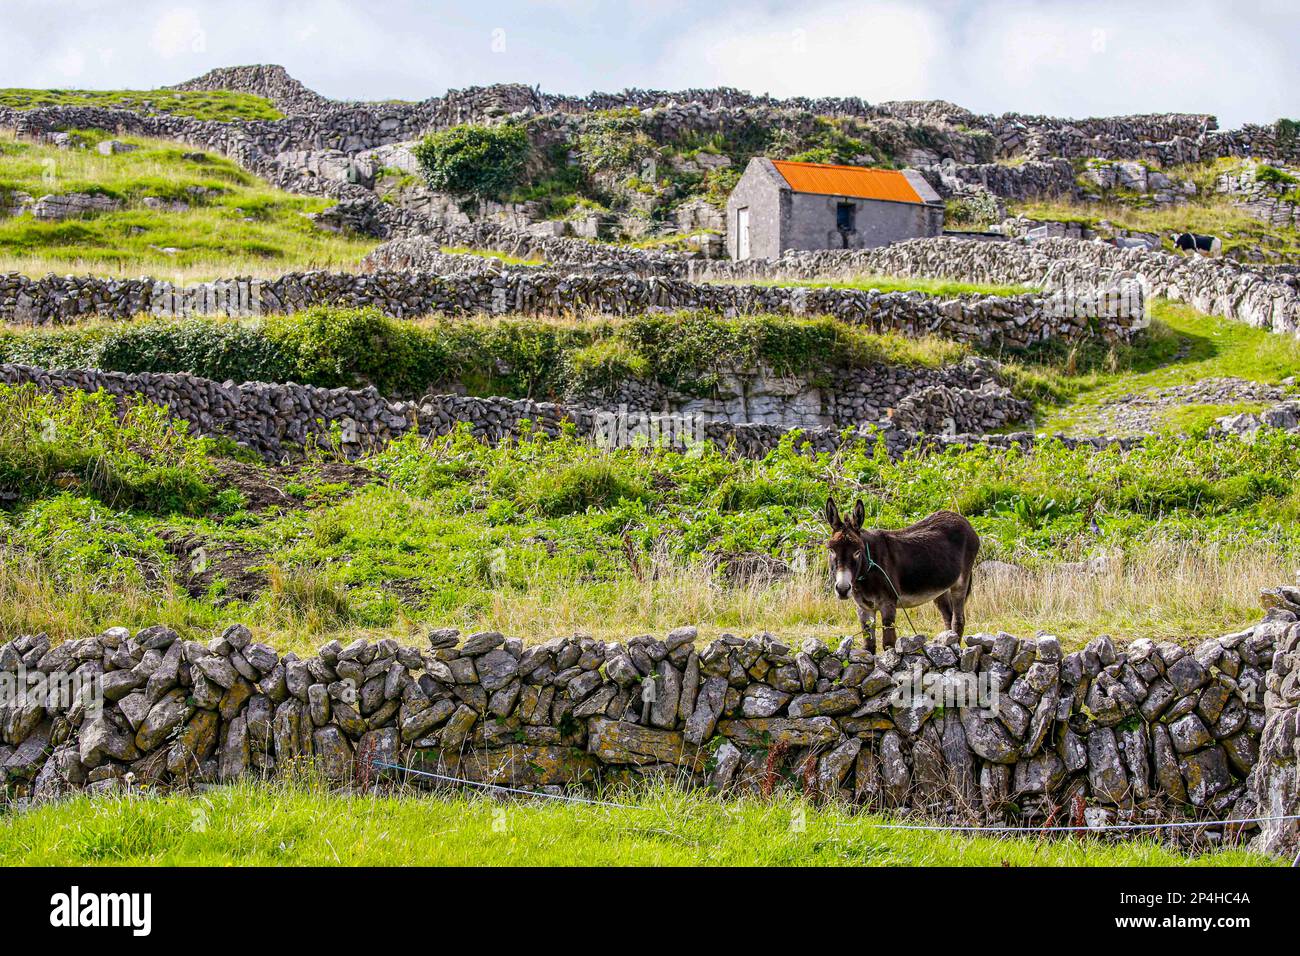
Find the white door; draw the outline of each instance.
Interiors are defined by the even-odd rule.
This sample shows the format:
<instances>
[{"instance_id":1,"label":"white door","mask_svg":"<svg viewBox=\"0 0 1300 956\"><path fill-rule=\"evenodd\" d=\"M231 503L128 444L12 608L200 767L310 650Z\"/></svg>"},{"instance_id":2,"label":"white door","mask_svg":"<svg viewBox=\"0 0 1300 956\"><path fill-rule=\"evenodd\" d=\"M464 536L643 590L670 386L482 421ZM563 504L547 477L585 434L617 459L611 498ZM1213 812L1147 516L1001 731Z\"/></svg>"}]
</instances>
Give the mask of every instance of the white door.
<instances>
[{"instance_id":1,"label":"white door","mask_svg":"<svg viewBox=\"0 0 1300 956\"><path fill-rule=\"evenodd\" d=\"M749 259L750 252L749 211L747 207L737 210L737 246L737 260Z\"/></svg>"}]
</instances>

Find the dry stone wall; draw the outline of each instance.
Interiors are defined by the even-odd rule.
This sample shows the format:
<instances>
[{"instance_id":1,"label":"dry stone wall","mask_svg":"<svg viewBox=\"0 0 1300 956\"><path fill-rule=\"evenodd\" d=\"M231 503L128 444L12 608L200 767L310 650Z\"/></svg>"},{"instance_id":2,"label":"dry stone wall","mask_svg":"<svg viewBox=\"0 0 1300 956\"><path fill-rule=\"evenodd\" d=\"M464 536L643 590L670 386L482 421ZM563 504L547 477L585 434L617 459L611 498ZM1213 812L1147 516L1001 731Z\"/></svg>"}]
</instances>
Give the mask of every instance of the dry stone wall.
<instances>
[{"instance_id":1,"label":"dry stone wall","mask_svg":"<svg viewBox=\"0 0 1300 956\"><path fill-rule=\"evenodd\" d=\"M732 280L812 279L860 275L912 276L994 284L1026 284L1041 287L1074 301L1128 280L1140 282L1147 296L1157 296L1188 303L1202 312L1221 315L1273 332L1294 334L1300 331L1300 279L1291 270L1257 269L1229 259L1177 255L1140 248L1119 249L1109 244L1052 238L1030 244L1015 242L973 242L947 237L906 241L872 250L793 253L780 259L737 262L703 262L693 266L694 278Z\"/></svg>"},{"instance_id":2,"label":"dry stone wall","mask_svg":"<svg viewBox=\"0 0 1300 956\"><path fill-rule=\"evenodd\" d=\"M766 367L720 371L708 396L686 394L656 382L629 378L606 390L567 396L568 404L587 408L626 409L725 421L733 424L756 423L785 428L842 428L889 420L900 427L933 434L982 433L1031 420L1032 405L1014 397L1001 383L996 362L970 356L959 363L937 368L874 364L825 372L813 381L802 375L781 375Z\"/></svg>"},{"instance_id":3,"label":"dry stone wall","mask_svg":"<svg viewBox=\"0 0 1300 956\"><path fill-rule=\"evenodd\" d=\"M379 246L362 259L361 269L368 273L395 271L440 272L480 270L492 264L482 256L443 253L442 247L466 248L497 252L512 258L543 261L550 268L571 272L623 272L642 276L687 277L690 261L701 259L698 255L659 252L565 237L538 235L493 222L481 220L465 225L435 227L426 235L391 240Z\"/></svg>"},{"instance_id":4,"label":"dry stone wall","mask_svg":"<svg viewBox=\"0 0 1300 956\"><path fill-rule=\"evenodd\" d=\"M952 105L933 102L871 106L859 100L754 97L734 90L631 91L582 97L554 96L517 84L458 90L417 103L331 101L308 89L276 65L218 69L177 89L234 89L265 95L289 115L278 121L199 121L167 114L87 107L48 107L27 111L0 108L0 126L29 136L48 137L60 130L93 128L172 139L222 153L282 189L333 198L354 207L348 223L383 238L424 234L438 226L444 214L380 202L374 191L362 184L369 161L362 157L459 122L498 122L509 117L532 120L529 133L543 149L567 140L592 110L632 107L643 111L640 122L661 143L719 135L740 139L775 128L807 135L823 115L854 116L870 124L874 136L915 165L936 165L931 178L951 191L986 190L1007 198L1067 193L1072 187L1068 160L1095 157L1110 160L1139 160L1165 165L1229 156L1253 156L1285 162L1300 158L1300 140L1277 125L1218 132L1211 117L1179 114L1076 120L1011 115L980 117ZM1017 168L988 163L995 156L1026 156L1030 160Z\"/></svg>"},{"instance_id":5,"label":"dry stone wall","mask_svg":"<svg viewBox=\"0 0 1300 956\"><path fill-rule=\"evenodd\" d=\"M162 625L132 633L123 627L53 646L44 635L20 635L0 646L0 675L8 692L0 709L0 764L10 797L46 801L84 788L95 793L266 776L312 763L336 782L373 783L376 761L428 769L463 779L521 787L567 786L665 775L727 791L765 793L793 776L808 794L959 819L1038 821L1077 813L1078 799L1088 804L1086 820L1161 819L1193 810L1214 818L1252 815L1254 790L1247 786L1266 722L1262 688L1278 647L1291 647L1300 631L1291 608L1274 608L1261 624L1187 648L1143 639L1120 647L1104 636L1069 654L1055 637L1017 638L1008 634L909 636L877 655L844 641L833 649L812 638L795 647L767 634L699 643L693 626L616 643L572 636L529 646L496 632L430 631L422 648L391 641L330 642L306 659L279 653L237 623L209 642L186 640Z\"/></svg>"},{"instance_id":6,"label":"dry stone wall","mask_svg":"<svg viewBox=\"0 0 1300 956\"><path fill-rule=\"evenodd\" d=\"M1293 178L1288 182L1272 183L1257 178L1258 166L1248 166L1239 171L1222 174L1216 181L1215 191L1232 196L1234 204L1252 216L1275 227L1300 228L1300 202L1296 201L1293 171L1283 171Z\"/></svg>"},{"instance_id":7,"label":"dry stone wall","mask_svg":"<svg viewBox=\"0 0 1300 956\"><path fill-rule=\"evenodd\" d=\"M228 438L271 461L298 457L309 447L330 446L355 459L413 430L424 436L447 435L463 424L480 440L493 444L531 432L557 437L567 425L591 440L619 445L638 440L660 440L679 447L693 441L708 441L741 457L760 458L775 449L793 426L801 427L801 441L815 451L831 451L840 446L844 427L878 428L892 454L899 455L923 440L971 443L982 433L1024 420L1031 408L976 368L960 367L911 381L891 418L878 404L904 390L903 379L887 370L863 370L862 375L878 374L864 394L831 396L821 413L857 416L826 425L801 422L798 404L754 422L743 415L708 417L714 410L702 405L663 406L645 403L637 393L596 398L592 404L562 404L498 397L480 398L453 394L433 395L411 402L386 400L376 389L328 389L291 383L221 383L184 373L125 373L96 370L51 370L19 365L0 365L0 384L31 384L43 391L103 391L123 401L142 400L168 408L173 416L190 423L196 435ZM1008 443L1015 435L988 436L992 443ZM879 421L864 417L878 410ZM856 376L847 384L865 384Z\"/></svg>"},{"instance_id":8,"label":"dry stone wall","mask_svg":"<svg viewBox=\"0 0 1300 956\"><path fill-rule=\"evenodd\" d=\"M179 89L232 90L264 95L290 116L322 117L346 108L364 108L398 114L405 125L438 128L460 122L487 122L507 115L564 114L579 115L599 110L634 109L670 114L700 113L759 114L771 124L774 114L848 116L864 120L893 120L905 125L982 132L991 137L999 156L1129 159L1145 159L1166 164L1228 155L1278 157L1296 154L1297 140L1274 126L1245 126L1238 130L1220 131L1213 116L1206 114L1154 114L1076 119L1021 114L981 115L943 101L897 101L872 105L858 98L800 97L781 99L725 88L666 91L630 89L615 93L596 92L583 96L549 94L517 83L454 90L418 103L360 104L329 100L310 90L278 66L262 65L219 69L175 87ZM672 124L700 132L702 128L679 115Z\"/></svg>"},{"instance_id":9,"label":"dry stone wall","mask_svg":"<svg viewBox=\"0 0 1300 956\"><path fill-rule=\"evenodd\" d=\"M62 324L86 318L125 319L142 314L170 317L203 314L246 316L296 312L316 305L375 306L394 318L437 314L628 315L685 309L709 310L728 315L764 313L830 316L881 331L896 331L909 335L936 334L962 341L1019 348L1054 339L1072 341L1099 336L1106 340L1128 340L1146 324L1141 295L1117 292L1066 301L1038 295L968 297L946 300L914 293L884 293L852 289L702 284L675 278L512 270L445 275L414 272L387 272L361 275L322 272L292 273L271 280L239 278L185 287L154 279L126 280L52 275L36 280L16 273L0 275L0 321L28 325Z\"/></svg>"},{"instance_id":10,"label":"dry stone wall","mask_svg":"<svg viewBox=\"0 0 1300 956\"><path fill-rule=\"evenodd\" d=\"M1265 683L1265 723L1262 731L1257 769L1250 778L1251 795L1261 816L1276 817L1300 814L1300 628L1286 623L1286 614L1300 614L1300 587L1284 586L1264 591L1265 604L1276 609L1278 623L1270 625L1277 633L1276 650ZM1273 820L1263 824L1255 847L1263 852L1295 858L1300 855L1300 821Z\"/></svg>"},{"instance_id":11,"label":"dry stone wall","mask_svg":"<svg viewBox=\"0 0 1300 956\"><path fill-rule=\"evenodd\" d=\"M1020 165L1010 166L996 163L959 165L952 163L923 167L919 170L944 199L961 194L970 187L979 187L1002 199L1023 200L1073 196L1077 191L1075 171L1071 162L1062 158L1043 161L1028 161Z\"/></svg>"}]
</instances>

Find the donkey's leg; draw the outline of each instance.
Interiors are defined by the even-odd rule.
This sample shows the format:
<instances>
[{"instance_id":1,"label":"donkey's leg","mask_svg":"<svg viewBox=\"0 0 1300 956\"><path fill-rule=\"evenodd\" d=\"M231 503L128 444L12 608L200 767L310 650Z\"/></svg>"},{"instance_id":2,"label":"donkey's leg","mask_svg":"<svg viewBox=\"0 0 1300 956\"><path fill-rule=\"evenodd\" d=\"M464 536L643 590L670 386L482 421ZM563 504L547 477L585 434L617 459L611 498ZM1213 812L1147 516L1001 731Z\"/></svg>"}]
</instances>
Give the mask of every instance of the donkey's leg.
<instances>
[{"instance_id":1,"label":"donkey's leg","mask_svg":"<svg viewBox=\"0 0 1300 956\"><path fill-rule=\"evenodd\" d=\"M886 650L890 649L895 645L896 639L895 619L896 613L896 604L888 603L881 606L881 615L883 626L883 645Z\"/></svg>"},{"instance_id":2,"label":"donkey's leg","mask_svg":"<svg viewBox=\"0 0 1300 956\"><path fill-rule=\"evenodd\" d=\"M857 610L866 650L875 653L876 649L875 629L876 621L876 611L858 603Z\"/></svg>"},{"instance_id":3,"label":"donkey's leg","mask_svg":"<svg viewBox=\"0 0 1300 956\"><path fill-rule=\"evenodd\" d=\"M944 623L944 630L953 630L954 607L953 609L952 591L941 593L936 599L935 597L935 603L941 613Z\"/></svg>"},{"instance_id":4,"label":"donkey's leg","mask_svg":"<svg viewBox=\"0 0 1300 956\"><path fill-rule=\"evenodd\" d=\"M969 574L960 579L947 594L953 610L951 629L955 631L959 637L964 636L965 618L965 609L972 587L972 581Z\"/></svg>"}]
</instances>

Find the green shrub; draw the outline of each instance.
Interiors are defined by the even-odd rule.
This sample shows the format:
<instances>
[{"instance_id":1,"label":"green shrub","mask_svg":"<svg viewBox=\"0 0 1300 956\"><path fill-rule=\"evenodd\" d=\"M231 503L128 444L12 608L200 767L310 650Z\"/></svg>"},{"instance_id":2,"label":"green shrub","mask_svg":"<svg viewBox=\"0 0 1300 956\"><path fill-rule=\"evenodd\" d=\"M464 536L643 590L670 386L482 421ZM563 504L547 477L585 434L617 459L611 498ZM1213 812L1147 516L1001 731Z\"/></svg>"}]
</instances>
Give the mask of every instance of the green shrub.
<instances>
[{"instance_id":1,"label":"green shrub","mask_svg":"<svg viewBox=\"0 0 1300 956\"><path fill-rule=\"evenodd\" d=\"M1260 165L1255 172L1256 181L1271 185L1294 185L1300 182L1297 177L1271 165Z\"/></svg>"},{"instance_id":2,"label":"green shrub","mask_svg":"<svg viewBox=\"0 0 1300 956\"><path fill-rule=\"evenodd\" d=\"M413 149L429 188L459 196L478 198L499 198L518 183L530 150L527 134L522 127L510 124L492 127L462 124L432 134Z\"/></svg>"},{"instance_id":3,"label":"green shrub","mask_svg":"<svg viewBox=\"0 0 1300 956\"><path fill-rule=\"evenodd\" d=\"M412 395L441 378L446 359L435 340L421 328L409 322L388 318L376 308L353 308L316 307L297 314L271 319L266 326L266 338L279 355L279 361L291 367L291 379L327 388L374 386L387 395Z\"/></svg>"},{"instance_id":4,"label":"green shrub","mask_svg":"<svg viewBox=\"0 0 1300 956\"><path fill-rule=\"evenodd\" d=\"M951 198L945 202L945 219L947 224L953 226L965 226L977 229L984 229L998 221L1003 211L996 197L985 191L966 196Z\"/></svg>"},{"instance_id":5,"label":"green shrub","mask_svg":"<svg viewBox=\"0 0 1300 956\"><path fill-rule=\"evenodd\" d=\"M588 174L608 173L637 174L639 161L654 155L657 150L656 144L643 131L640 113L634 108L597 112L587 118L575 144L579 162Z\"/></svg>"},{"instance_id":6,"label":"green shrub","mask_svg":"<svg viewBox=\"0 0 1300 956\"><path fill-rule=\"evenodd\" d=\"M329 388L374 386L387 397L408 398L460 384L471 394L552 399L571 393L606 392L632 377L706 395L727 370L765 364L784 374L809 374L874 362L915 365L958 360L966 349L943 340L914 341L900 335L880 335L827 318L752 315L727 320L708 312L683 312L613 321L591 320L575 325L532 319L484 320L448 318L419 323L385 317L378 309L319 306L299 313L248 322L208 318L152 320L44 330L0 331L0 361L54 368L91 367L124 372L186 372L215 380L295 382Z\"/></svg>"},{"instance_id":7,"label":"green shrub","mask_svg":"<svg viewBox=\"0 0 1300 956\"><path fill-rule=\"evenodd\" d=\"M844 121L825 117L817 117L815 130L810 138L808 148L788 156L792 161L831 164L859 164L872 159L870 146L866 141L847 132Z\"/></svg>"},{"instance_id":8,"label":"green shrub","mask_svg":"<svg viewBox=\"0 0 1300 956\"><path fill-rule=\"evenodd\" d=\"M581 462L562 468L547 480L528 485L520 491L525 505L543 516L553 517L583 513L591 509L606 509L622 501L648 501L648 494L641 484L623 473L610 461L595 460Z\"/></svg>"},{"instance_id":9,"label":"green shrub","mask_svg":"<svg viewBox=\"0 0 1300 956\"><path fill-rule=\"evenodd\" d=\"M162 408L142 402L129 403L120 411L113 397L103 392L42 393L29 385L12 387L0 385L0 403L6 410L0 421L0 497L12 496L21 500L62 490L90 495L116 507L133 507L164 512L201 513L214 502L207 441L189 435L187 423L174 420Z\"/></svg>"}]
</instances>

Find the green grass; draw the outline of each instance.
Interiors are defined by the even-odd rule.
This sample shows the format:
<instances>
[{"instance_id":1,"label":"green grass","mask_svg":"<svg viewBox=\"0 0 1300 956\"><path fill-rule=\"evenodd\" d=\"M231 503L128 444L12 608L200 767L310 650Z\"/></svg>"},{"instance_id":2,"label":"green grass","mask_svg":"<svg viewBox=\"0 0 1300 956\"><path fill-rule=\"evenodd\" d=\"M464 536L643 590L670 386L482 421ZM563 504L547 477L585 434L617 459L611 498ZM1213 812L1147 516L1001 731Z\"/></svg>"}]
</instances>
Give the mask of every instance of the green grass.
<instances>
[{"instance_id":1,"label":"green grass","mask_svg":"<svg viewBox=\"0 0 1300 956\"><path fill-rule=\"evenodd\" d=\"M0 817L0 866L236 865L345 866L690 866L1266 866L1280 863L1236 848L1190 855L1146 837L1111 844L1091 838L988 838L944 832L902 832L879 829L882 817L856 814L839 806L817 806L796 797L720 799L704 791L684 792L664 786L610 794L627 809L523 800L504 803L477 796L338 795L313 787L247 783L216 788L197 796L81 798Z\"/></svg>"},{"instance_id":2,"label":"green grass","mask_svg":"<svg viewBox=\"0 0 1300 956\"><path fill-rule=\"evenodd\" d=\"M0 137L0 191L23 191L36 198L49 194L95 193L121 200L125 207L118 211L56 222L39 222L30 215L0 219L0 272L15 271L37 276L50 272L136 277L143 274L186 281L235 275L273 275L297 269L351 268L375 243L343 237L316 227L306 216L330 207L330 200L293 195L272 188L225 158L207 152L202 160L183 158L196 151L178 143L125 137L140 149L104 157L94 150L68 150ZM186 211L155 210L143 205L147 197L188 204ZM91 144L109 136L92 130L82 137Z\"/></svg>"},{"instance_id":3,"label":"green grass","mask_svg":"<svg viewBox=\"0 0 1300 956\"><path fill-rule=\"evenodd\" d=\"M296 381L328 387L375 385L388 395L415 395L462 386L471 394L561 399L568 391L607 388L634 377L709 396L730 371L762 365L820 382L833 371L875 363L934 368L972 354L969 347L936 337L916 339L893 333L876 334L830 318L759 315L725 319L699 311L623 319L549 320L527 318L391 320L374 310L321 307L290 316L244 322L217 318L90 323L68 328L0 330L0 361L55 367L92 367L125 372L187 372L218 380ZM1105 424L1097 418L1106 405L1127 394L1228 376L1275 385L1300 370L1300 342L1162 300L1151 302L1152 327L1130 345L1047 345L1027 352L998 353L1014 392L1036 403L1039 430L1092 433ZM1257 408L1240 404L1229 406L1184 406L1165 415L1166 426L1194 432L1223 414Z\"/></svg>"},{"instance_id":4,"label":"green grass","mask_svg":"<svg viewBox=\"0 0 1300 956\"><path fill-rule=\"evenodd\" d=\"M1215 181L1220 175L1239 171L1245 163L1241 160L1225 158L1206 163L1171 168L1165 171L1174 181L1191 180L1197 185L1197 193L1185 202L1158 205L1142 197L1115 190L1092 202L1070 199L1008 202L1009 215L1045 220L1076 222L1094 228L1104 220L1113 229L1157 233L1167 251L1175 251L1168 233L1188 231L1221 237L1224 254L1246 256L1259 249L1276 258L1291 260L1300 255L1300 230L1283 226L1272 226L1253 217L1235 205L1235 197L1215 192ZM1095 190L1095 185L1087 182L1086 189Z\"/></svg>"},{"instance_id":5,"label":"green grass","mask_svg":"<svg viewBox=\"0 0 1300 956\"><path fill-rule=\"evenodd\" d=\"M165 90L136 91L50 90L7 88L0 90L0 106L21 110L55 106L97 107L161 113L203 120L225 122L239 120L276 120L284 117L269 100L252 94L226 91L187 91Z\"/></svg>"},{"instance_id":6,"label":"green grass","mask_svg":"<svg viewBox=\"0 0 1300 956\"><path fill-rule=\"evenodd\" d=\"M1065 349L1057 346L1029 356L1011 356L1008 368L1015 391L1040 403L1039 429L1088 433L1102 407L1124 395L1194 383L1210 378L1233 377L1274 385L1300 371L1300 341L1216 316L1207 316L1186 305L1158 299L1151 303L1152 328L1132 345L1107 348L1088 346ZM1247 407L1186 406L1167 417L1169 427L1192 431L1209 424L1217 416L1242 411Z\"/></svg>"},{"instance_id":7,"label":"green grass","mask_svg":"<svg viewBox=\"0 0 1300 956\"><path fill-rule=\"evenodd\" d=\"M240 618L292 649L305 650L327 636L362 631L415 638L426 624L499 629L531 639L577 630L612 638L698 622L707 637L724 631L832 638L852 631L851 616L830 598L820 568L824 496L864 497L871 524L896 528L944 506L968 515L983 538L982 556L1022 564L1028 579L981 581L970 611L971 628L1029 633L1042 627L1076 643L1100 633L1194 639L1253 621L1257 589L1289 579L1300 555L1300 439L1274 432L1250 442L1200 437L1209 419L1247 406L1188 406L1172 412L1167 423L1191 436L1165 435L1125 454L1042 445L1031 456L982 448L890 461L868 445L815 459L783 449L761 462L735 461L709 448L686 451L602 450L572 439L489 449L463 435L422 444L410 437L363 462L372 483L341 483L320 463L286 471L227 460L219 443L195 442L145 408L120 424L102 403L0 391L10 415L0 433L0 491L11 503L0 519L0 635L42 629L61 637L80 636L111 624L167 623L198 637ZM445 377L470 382L477 393L547 394L555 368L580 369L591 380L631 371L697 385L727 361L805 369L858 360L937 361L936 345L867 335L824 319L725 319L691 313L607 323L516 320L400 323L360 310L325 310L254 324L210 320L122 323L0 337L0 358L50 365L192 370L211 377L292 379L330 385L376 381L393 390ZM1016 389L1039 399L1048 428L1089 421L1123 393L1229 375L1276 383L1299 365L1295 341L1157 301L1153 331L1131 346L1034 353L1009 366ZM1109 555L1106 573L1081 578L1061 565ZM735 568L775 559L789 574L751 579ZM270 508L249 503L249 482L282 489ZM214 572L196 581L189 569L198 547L214 557ZM938 614L925 608L913 614L920 630L938 630ZM72 425L43 433L48 417Z\"/></svg>"},{"instance_id":8,"label":"green grass","mask_svg":"<svg viewBox=\"0 0 1300 956\"><path fill-rule=\"evenodd\" d=\"M824 579L822 507L829 489L843 502L862 497L872 526L898 527L943 507L968 515L983 539L981 556L1019 563L1030 577L1019 581L981 580L969 615L971 629L1031 632L1041 626L1075 642L1106 630L1123 636L1198 637L1255 620L1257 589L1288 579L1300 555L1300 438L1275 431L1252 441L1165 437L1123 454L1042 445L1031 455L978 448L893 461L869 444L814 458L785 447L760 462L736 460L709 446L688 450L601 449L572 437L488 448L464 433L424 443L411 435L369 459L354 480L331 475L324 463L275 472L222 459L212 442L168 454L179 438L94 415L81 430L56 429L47 440L43 416L29 413L0 436L9 509L0 513L0 635L45 630L58 637L83 636L111 624L167 624L202 637L226 621L243 619L287 649L306 650L327 636L364 631L418 639L427 624L495 629L533 639L579 630L611 639L696 622L707 637L724 631L836 638L853 630L852 616L832 599ZM1057 572L1060 562L1113 555L1107 574L1084 579ZM774 559L790 573L771 579L728 570ZM125 495L98 475L141 474ZM918 629L938 631L937 611L914 613ZM267 504L250 501L251 488L278 487ZM210 573L195 575L196 555L211 561ZM0 388L6 407L22 403Z\"/></svg>"},{"instance_id":9,"label":"green grass","mask_svg":"<svg viewBox=\"0 0 1300 956\"><path fill-rule=\"evenodd\" d=\"M207 453L211 442L189 436L187 423L175 421L160 407L139 402L121 412L106 393L71 392L65 395L38 392L33 386L3 388L5 415L0 420L0 489L19 500L55 496L72 489L82 490L110 507L129 507L149 511L200 513L213 504L217 495L209 483L213 470Z\"/></svg>"},{"instance_id":10,"label":"green grass","mask_svg":"<svg viewBox=\"0 0 1300 956\"><path fill-rule=\"evenodd\" d=\"M1164 410L1159 419L1163 427L1186 433L1195 433L1202 432L1214 425L1220 417L1250 412L1260 412L1266 408L1266 404L1255 402L1234 402L1230 403L1185 404Z\"/></svg>"}]
</instances>

